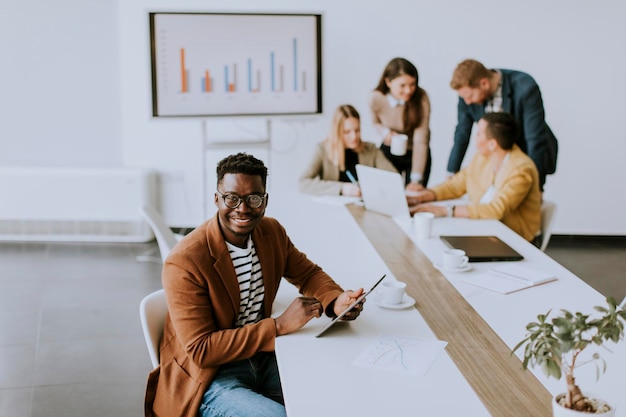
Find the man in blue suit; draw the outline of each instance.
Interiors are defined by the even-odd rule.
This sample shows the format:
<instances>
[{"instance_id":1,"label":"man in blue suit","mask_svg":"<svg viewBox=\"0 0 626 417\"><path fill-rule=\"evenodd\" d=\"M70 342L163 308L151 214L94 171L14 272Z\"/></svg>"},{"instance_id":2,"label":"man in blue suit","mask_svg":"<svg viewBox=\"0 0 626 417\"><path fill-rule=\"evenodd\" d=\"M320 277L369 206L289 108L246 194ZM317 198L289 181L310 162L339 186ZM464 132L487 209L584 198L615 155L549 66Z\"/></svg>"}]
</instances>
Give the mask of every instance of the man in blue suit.
<instances>
[{"instance_id":1,"label":"man in blue suit","mask_svg":"<svg viewBox=\"0 0 626 417\"><path fill-rule=\"evenodd\" d=\"M458 64L454 72L450 85L459 94L458 111L458 120L455 132L454 141L447 168L450 175L459 171L468 146L473 125L487 112L504 112L511 113L517 121L520 133L516 143L534 162L538 169L541 192L547 175L555 172L558 147L557 139L545 121L544 107L539 87L531 76L523 72L504 69L488 69L477 60L467 59Z\"/></svg>"}]
</instances>

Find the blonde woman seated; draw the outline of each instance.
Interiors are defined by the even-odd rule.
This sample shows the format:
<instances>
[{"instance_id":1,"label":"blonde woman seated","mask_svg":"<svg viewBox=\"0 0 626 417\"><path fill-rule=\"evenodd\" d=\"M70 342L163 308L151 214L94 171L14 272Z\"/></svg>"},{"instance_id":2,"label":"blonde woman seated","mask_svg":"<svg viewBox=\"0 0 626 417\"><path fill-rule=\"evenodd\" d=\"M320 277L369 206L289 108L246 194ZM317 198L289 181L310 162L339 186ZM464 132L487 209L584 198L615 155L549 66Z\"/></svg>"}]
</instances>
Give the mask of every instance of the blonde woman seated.
<instances>
[{"instance_id":1,"label":"blonde woman seated","mask_svg":"<svg viewBox=\"0 0 626 417\"><path fill-rule=\"evenodd\" d=\"M468 165L441 185L420 191L415 197L408 197L411 213L422 212L431 212L438 216L461 217L476 219L498 219L527 240L532 241L540 229L541 201L538 172L534 163L515 143L518 132L515 120L509 113L487 113L479 120L476 141L477 153ZM455 199L467 193L470 203L467 205L450 205L446 206L423 204L431 201Z\"/></svg>"},{"instance_id":2,"label":"blonde woman seated","mask_svg":"<svg viewBox=\"0 0 626 417\"><path fill-rule=\"evenodd\" d=\"M317 146L312 160L300 178L299 183L300 191L311 194L361 196L360 187L355 183L358 179L355 166L360 164L396 172L394 167L375 144L361 140L360 127L360 115L352 105L340 105L335 112L329 136Z\"/></svg>"}]
</instances>

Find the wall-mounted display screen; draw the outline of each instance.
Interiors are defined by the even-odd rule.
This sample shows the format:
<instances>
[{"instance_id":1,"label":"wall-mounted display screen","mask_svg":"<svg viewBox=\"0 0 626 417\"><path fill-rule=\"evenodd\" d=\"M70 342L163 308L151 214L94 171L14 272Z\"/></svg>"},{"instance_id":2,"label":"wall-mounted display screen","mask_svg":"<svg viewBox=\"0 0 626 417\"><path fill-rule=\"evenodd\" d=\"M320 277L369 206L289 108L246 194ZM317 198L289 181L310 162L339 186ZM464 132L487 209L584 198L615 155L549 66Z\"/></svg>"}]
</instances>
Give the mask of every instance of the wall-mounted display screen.
<instances>
[{"instance_id":1,"label":"wall-mounted display screen","mask_svg":"<svg viewBox=\"0 0 626 417\"><path fill-rule=\"evenodd\" d=\"M154 12L149 14L151 47L152 85L152 115L157 117L312 114L322 113L321 40L321 14L262 14Z\"/></svg>"}]
</instances>

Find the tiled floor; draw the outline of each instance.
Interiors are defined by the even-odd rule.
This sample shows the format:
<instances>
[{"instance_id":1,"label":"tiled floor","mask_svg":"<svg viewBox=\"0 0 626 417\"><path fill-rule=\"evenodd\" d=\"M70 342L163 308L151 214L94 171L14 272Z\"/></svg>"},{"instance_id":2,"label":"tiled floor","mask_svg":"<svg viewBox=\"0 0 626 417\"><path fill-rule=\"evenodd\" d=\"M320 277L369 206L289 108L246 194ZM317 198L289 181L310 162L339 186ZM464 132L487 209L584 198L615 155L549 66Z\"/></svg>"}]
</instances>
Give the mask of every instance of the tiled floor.
<instances>
[{"instance_id":1,"label":"tiled floor","mask_svg":"<svg viewBox=\"0 0 626 417\"><path fill-rule=\"evenodd\" d=\"M0 417L75 416L141 416L145 379L150 367L138 317L138 305L144 295L160 287L160 264L149 262L137 262L134 257L152 244L0 244Z\"/></svg>"},{"instance_id":2,"label":"tiled floor","mask_svg":"<svg viewBox=\"0 0 626 417\"><path fill-rule=\"evenodd\" d=\"M614 297L619 303L626 295L626 237L553 236L547 248L546 253L604 295Z\"/></svg>"},{"instance_id":3,"label":"tiled floor","mask_svg":"<svg viewBox=\"0 0 626 417\"><path fill-rule=\"evenodd\" d=\"M146 376L151 368L138 317L138 305L143 296L160 288L160 263L136 261L136 256L154 244L20 244L0 243L0 417L140 417L143 413L142 405ZM547 253L603 293L621 300L626 294L626 238L587 238L553 237Z\"/></svg>"}]
</instances>

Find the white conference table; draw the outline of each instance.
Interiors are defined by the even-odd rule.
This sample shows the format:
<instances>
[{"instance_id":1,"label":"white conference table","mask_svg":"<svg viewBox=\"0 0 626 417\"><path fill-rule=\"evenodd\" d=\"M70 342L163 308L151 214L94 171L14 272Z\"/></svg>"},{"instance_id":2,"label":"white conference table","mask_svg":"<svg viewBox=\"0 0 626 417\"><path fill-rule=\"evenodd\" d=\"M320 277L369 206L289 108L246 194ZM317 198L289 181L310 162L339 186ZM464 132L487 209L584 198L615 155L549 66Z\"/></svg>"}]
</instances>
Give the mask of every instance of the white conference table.
<instances>
[{"instance_id":1,"label":"white conference table","mask_svg":"<svg viewBox=\"0 0 626 417\"><path fill-rule=\"evenodd\" d=\"M368 287L385 272L389 279L396 279L392 271L403 271L406 266L427 270L426 278L449 293L451 303L441 302L449 316L455 313L456 304L470 314L478 314L503 343L498 349L510 357L510 350L524 337L526 324L541 313L562 308L591 312L593 306L603 304L604 297L546 255L498 221L437 218L434 224L434 238L416 240L409 222L399 222L365 211L366 221L358 224L359 209L313 201L305 195L300 199L289 201L289 210L298 214L283 221L280 214L276 215L285 226L296 246L327 271L344 288ZM497 378L478 376L480 369L472 369L473 358L480 354L457 340L438 355L425 376L414 376L353 366L353 361L367 346L382 336L411 337L429 340L438 339L431 326L454 333L466 326L455 322L437 323L423 302L405 310L391 310L380 307L369 301L358 320L340 325L320 338L313 337L329 318L314 319L298 332L276 339L276 350L288 417L353 414L362 416L447 415L485 416L494 415L520 415L517 408L504 413L484 397L485 389L491 395L508 394L506 387L498 386ZM438 261L446 245L436 236L445 235L496 235L524 256L522 263L557 275L558 281L506 295L485 290L462 282L464 275L484 273L494 263L472 263L473 270L462 273L439 273L431 264ZM577 370L578 381L583 389L598 393L621 409L626 407L621 388L621 372L626 366L625 344L619 344L610 352L601 352L608 364L608 371L596 383L594 364ZM540 381L532 394L548 403L533 411L534 415L549 415L549 395L564 391L565 381L548 380L538 369L523 373L531 379ZM275 308L278 314L298 294L291 285L281 285ZM391 233L385 236L367 236L367 219L382 223ZM399 257L380 252L400 241ZM520 386L510 389L516 395ZM419 285L408 291L419 291ZM421 308L431 324L424 319Z\"/></svg>"}]
</instances>

